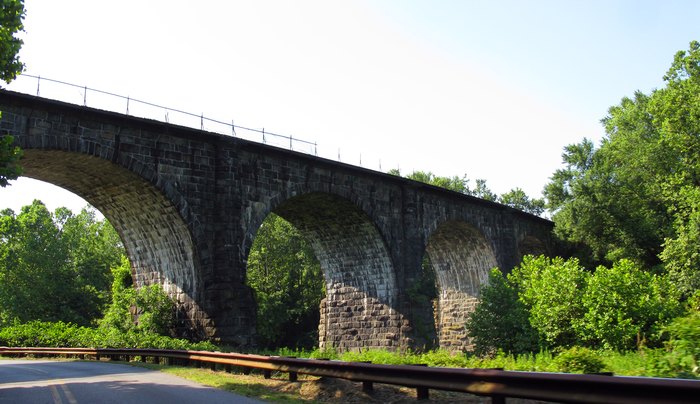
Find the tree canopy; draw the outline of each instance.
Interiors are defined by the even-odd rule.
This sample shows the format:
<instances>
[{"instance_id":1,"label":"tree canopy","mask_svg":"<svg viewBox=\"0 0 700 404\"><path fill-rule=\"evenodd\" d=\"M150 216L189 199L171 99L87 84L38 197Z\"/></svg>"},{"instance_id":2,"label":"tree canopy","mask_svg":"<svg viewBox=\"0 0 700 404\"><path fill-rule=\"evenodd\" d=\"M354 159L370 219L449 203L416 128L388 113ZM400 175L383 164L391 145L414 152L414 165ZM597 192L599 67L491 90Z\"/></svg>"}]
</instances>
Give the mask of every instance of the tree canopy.
<instances>
[{"instance_id":1,"label":"tree canopy","mask_svg":"<svg viewBox=\"0 0 700 404\"><path fill-rule=\"evenodd\" d=\"M94 210L84 208L77 216L65 208L59 208L53 213L49 212L43 203L35 199L32 205L23 207L18 215L8 208L0 213L0 325L16 321L25 322L33 320L56 321L61 320L87 326L99 318L110 297L110 267L118 265L124 253L123 247L117 234L108 222L96 219Z\"/></svg>"},{"instance_id":2,"label":"tree canopy","mask_svg":"<svg viewBox=\"0 0 700 404\"><path fill-rule=\"evenodd\" d=\"M17 75L21 73L24 67L23 63L19 59L18 53L23 43L21 39L16 37L17 32L23 31L23 20L25 13L24 0L3 0L0 15L0 79L8 83L15 79ZM8 186L8 180L15 179L22 173L18 163L22 155L21 150L13 144L13 137L0 133L0 187Z\"/></svg>"},{"instance_id":3,"label":"tree canopy","mask_svg":"<svg viewBox=\"0 0 700 404\"><path fill-rule=\"evenodd\" d=\"M540 215L544 212L545 202L542 198L537 199L528 197L521 188L515 188L510 191L498 196L489 189L484 179L476 179L474 188L470 187L468 178L466 174L461 177L456 176L450 177L444 177L438 176L429 171L414 171L404 177L417 181L440 187L479 198L500 203L535 215ZM396 169L392 169L387 172L392 175L401 176L400 170Z\"/></svg>"},{"instance_id":4,"label":"tree canopy","mask_svg":"<svg viewBox=\"0 0 700 404\"><path fill-rule=\"evenodd\" d=\"M17 75L22 72L24 65L19 59L18 54L23 44L22 40L15 35L24 30L23 21L25 13L24 0L3 0L0 15L0 79L8 83L15 79Z\"/></svg>"},{"instance_id":5,"label":"tree canopy","mask_svg":"<svg viewBox=\"0 0 700 404\"><path fill-rule=\"evenodd\" d=\"M247 273L247 283L254 291L256 297L259 341L264 346L269 348L286 347L300 347L311 348L318 343L318 325L320 317L320 301L325 295L325 285L320 265L313 252L310 245L292 225L281 217L271 213L258 230L248 258Z\"/></svg>"},{"instance_id":6,"label":"tree canopy","mask_svg":"<svg viewBox=\"0 0 700 404\"><path fill-rule=\"evenodd\" d=\"M566 147L563 154L564 168L556 171L545 189L547 206L553 213L557 235L578 247L580 254L586 254L588 250L597 262L609 264L626 257L647 267L668 270L687 294L700 288L700 186L700 43L692 41L688 51L679 51L664 78L666 86L648 95L638 92L631 98L623 98L620 104L610 108L608 116L603 119L606 135L597 149L588 139Z\"/></svg>"}]
</instances>

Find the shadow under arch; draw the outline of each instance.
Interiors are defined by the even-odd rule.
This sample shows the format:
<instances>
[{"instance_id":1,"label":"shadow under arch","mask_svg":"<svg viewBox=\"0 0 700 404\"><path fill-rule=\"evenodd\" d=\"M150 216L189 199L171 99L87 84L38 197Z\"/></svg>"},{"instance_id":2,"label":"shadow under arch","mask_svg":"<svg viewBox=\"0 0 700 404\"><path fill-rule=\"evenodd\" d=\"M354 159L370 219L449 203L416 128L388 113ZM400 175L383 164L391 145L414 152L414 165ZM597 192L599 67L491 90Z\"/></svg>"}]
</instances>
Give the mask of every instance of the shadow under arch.
<instances>
[{"instance_id":1,"label":"shadow under arch","mask_svg":"<svg viewBox=\"0 0 700 404\"><path fill-rule=\"evenodd\" d=\"M526 255L531 255L535 256L544 255L548 255L548 250L546 245L539 239L533 236L529 235L522 238L518 243L518 249L519 261L522 261L522 258Z\"/></svg>"},{"instance_id":2,"label":"shadow under arch","mask_svg":"<svg viewBox=\"0 0 700 404\"><path fill-rule=\"evenodd\" d=\"M366 213L347 199L328 193L312 192L287 199L271 210L296 227L311 246L320 264L326 286L326 298L322 300L320 309L319 342L320 349L333 348L343 350L358 350L365 347L377 347L394 349L401 344L401 314L395 309L397 302L396 278L392 261L384 240L377 227Z\"/></svg>"},{"instance_id":3,"label":"shadow under arch","mask_svg":"<svg viewBox=\"0 0 700 404\"><path fill-rule=\"evenodd\" d=\"M104 215L120 236L131 264L134 282L137 287L157 283L161 284L166 292L176 300L178 308L177 333L182 336L193 338L204 338L201 326L193 321L192 313L200 312L198 304L198 289L200 282L195 263L195 250L190 232L175 204L151 183L144 178L122 167L104 159L80 153L26 148L21 163L24 176L53 184L69 190L87 201Z\"/></svg>"},{"instance_id":4,"label":"shadow under arch","mask_svg":"<svg viewBox=\"0 0 700 404\"><path fill-rule=\"evenodd\" d=\"M463 221L452 220L443 223L437 227L430 236L426 248L426 252L435 275L438 292L438 297L434 307L436 330L440 348L455 351L467 349L470 345L466 329L469 314L473 311L479 300L481 285L487 282L490 270L498 265L492 246L479 229Z\"/></svg>"}]
</instances>

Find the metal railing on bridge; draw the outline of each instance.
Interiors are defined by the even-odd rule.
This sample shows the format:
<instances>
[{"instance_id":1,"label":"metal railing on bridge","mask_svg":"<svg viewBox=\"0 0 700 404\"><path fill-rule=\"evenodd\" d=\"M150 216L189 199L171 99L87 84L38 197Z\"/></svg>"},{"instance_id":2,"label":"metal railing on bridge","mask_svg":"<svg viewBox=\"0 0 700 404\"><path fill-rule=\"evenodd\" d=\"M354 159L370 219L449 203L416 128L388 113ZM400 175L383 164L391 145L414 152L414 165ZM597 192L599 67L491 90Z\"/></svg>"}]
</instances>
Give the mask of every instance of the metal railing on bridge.
<instances>
[{"instance_id":1,"label":"metal railing on bridge","mask_svg":"<svg viewBox=\"0 0 700 404\"><path fill-rule=\"evenodd\" d=\"M259 129L237 125L234 121L226 122L206 117L203 113L197 114L105 91L44 77L23 73L17 79L36 81L36 96L42 96L42 92L46 92L46 86L60 86L64 89L78 90L78 94L67 91L51 91L51 98L79 105L87 106L138 117L158 120L164 122L241 138L305 153L314 155L318 155L317 143L305 140L288 135L283 135L267 131L263 128ZM27 83L20 89L26 93L33 93L33 87L30 91Z\"/></svg>"},{"instance_id":2,"label":"metal railing on bridge","mask_svg":"<svg viewBox=\"0 0 700 404\"><path fill-rule=\"evenodd\" d=\"M0 355L23 356L76 356L84 359L137 360L145 361L149 358L162 358L167 364L206 364L213 369L231 371L233 367L262 370L266 378L270 377L273 371L288 373L290 381L296 381L298 374L345 379L362 383L362 390L371 393L374 383L397 385L415 388L417 399L428 399L430 389L460 392L490 397L493 403L505 403L505 397L511 397L559 402L582 403L698 403L700 398L700 380L690 380L616 376L507 371L492 369L471 369L445 368L409 365L388 365L315 359L303 359L284 357L201 351L142 349L45 348L14 348L0 347Z\"/></svg>"}]
</instances>

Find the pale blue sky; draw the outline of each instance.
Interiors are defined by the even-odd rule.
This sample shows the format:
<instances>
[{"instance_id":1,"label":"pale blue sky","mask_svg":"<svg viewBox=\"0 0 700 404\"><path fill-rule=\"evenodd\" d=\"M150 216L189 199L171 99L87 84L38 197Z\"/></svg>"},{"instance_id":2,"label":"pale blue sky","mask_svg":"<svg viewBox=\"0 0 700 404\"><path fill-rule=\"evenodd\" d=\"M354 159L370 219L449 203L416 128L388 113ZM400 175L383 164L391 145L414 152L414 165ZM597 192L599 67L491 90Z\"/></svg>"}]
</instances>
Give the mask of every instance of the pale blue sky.
<instances>
[{"instance_id":1,"label":"pale blue sky","mask_svg":"<svg viewBox=\"0 0 700 404\"><path fill-rule=\"evenodd\" d=\"M471 179L484 178L497 194L519 186L532 196L538 196L549 177L560 165L562 147L588 137L597 140L604 134L599 123L609 107L638 90L648 92L663 85L662 78L677 51L687 49L689 41L700 38L700 1L280 1L149 1L27 0L25 46L20 54L30 73L118 93L222 120L319 142L319 155L348 162L374 169L400 168L404 172L423 170L446 176L467 174ZM83 202L73 202L36 183L21 180L0 192L0 206L16 209L34 198L45 200L51 208L61 204L77 209ZM82 103L80 90L59 91L42 84L43 96L67 98ZM20 78L9 88L29 92L36 91L36 81Z\"/></svg>"}]
</instances>

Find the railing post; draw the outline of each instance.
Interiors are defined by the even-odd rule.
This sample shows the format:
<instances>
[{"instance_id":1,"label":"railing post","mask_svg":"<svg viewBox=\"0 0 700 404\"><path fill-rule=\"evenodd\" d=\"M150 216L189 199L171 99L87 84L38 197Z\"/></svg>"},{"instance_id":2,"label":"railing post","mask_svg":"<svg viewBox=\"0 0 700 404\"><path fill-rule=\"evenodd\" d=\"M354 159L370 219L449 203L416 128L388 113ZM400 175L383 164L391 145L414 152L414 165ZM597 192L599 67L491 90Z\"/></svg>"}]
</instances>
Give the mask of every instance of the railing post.
<instances>
[{"instance_id":1,"label":"railing post","mask_svg":"<svg viewBox=\"0 0 700 404\"><path fill-rule=\"evenodd\" d=\"M506 399L505 396L497 395L493 395L495 396L491 396L491 403L494 404L504 404L506 403Z\"/></svg>"}]
</instances>

